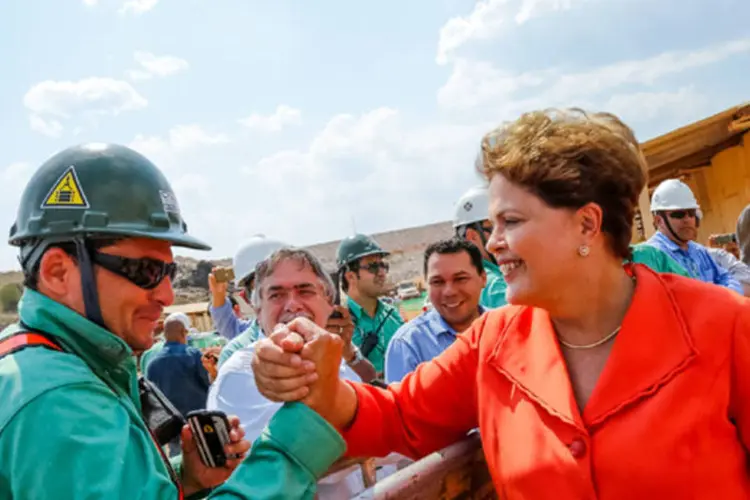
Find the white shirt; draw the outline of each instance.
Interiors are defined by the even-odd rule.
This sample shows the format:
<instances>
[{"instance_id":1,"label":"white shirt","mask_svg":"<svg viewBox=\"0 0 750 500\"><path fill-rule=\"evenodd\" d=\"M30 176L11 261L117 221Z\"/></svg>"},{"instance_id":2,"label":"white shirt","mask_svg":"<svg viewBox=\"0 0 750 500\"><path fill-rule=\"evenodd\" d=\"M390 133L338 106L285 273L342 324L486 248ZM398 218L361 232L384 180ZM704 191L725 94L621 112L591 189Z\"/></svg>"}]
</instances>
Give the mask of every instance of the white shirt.
<instances>
[{"instance_id":1,"label":"white shirt","mask_svg":"<svg viewBox=\"0 0 750 500\"><path fill-rule=\"evenodd\" d=\"M255 342L237 351L220 366L216 379L210 386L207 399L207 409L223 411L225 414L239 417L241 426L245 432L245 438L252 443L257 439L276 411L281 407L282 403L273 402L264 397L257 388L251 366L255 348ZM351 498L365 489L360 468L354 466L322 479L318 483L318 494L321 499ZM406 457L393 454L376 461L378 466L383 466L376 475L381 479L397 470L396 463ZM361 383L361 378L342 360L340 371L340 378Z\"/></svg>"}]
</instances>

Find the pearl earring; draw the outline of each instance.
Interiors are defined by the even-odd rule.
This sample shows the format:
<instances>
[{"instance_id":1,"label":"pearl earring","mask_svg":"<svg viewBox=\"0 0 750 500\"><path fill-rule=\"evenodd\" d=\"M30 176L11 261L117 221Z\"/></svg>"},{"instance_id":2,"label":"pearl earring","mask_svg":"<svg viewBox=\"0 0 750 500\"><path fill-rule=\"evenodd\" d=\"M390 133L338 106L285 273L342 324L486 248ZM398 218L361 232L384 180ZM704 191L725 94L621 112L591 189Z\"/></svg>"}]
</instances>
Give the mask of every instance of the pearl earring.
<instances>
[{"instance_id":1,"label":"pearl earring","mask_svg":"<svg viewBox=\"0 0 750 500\"><path fill-rule=\"evenodd\" d=\"M578 254L582 257L586 257L590 254L590 250L589 246L585 245L581 245L578 249Z\"/></svg>"}]
</instances>

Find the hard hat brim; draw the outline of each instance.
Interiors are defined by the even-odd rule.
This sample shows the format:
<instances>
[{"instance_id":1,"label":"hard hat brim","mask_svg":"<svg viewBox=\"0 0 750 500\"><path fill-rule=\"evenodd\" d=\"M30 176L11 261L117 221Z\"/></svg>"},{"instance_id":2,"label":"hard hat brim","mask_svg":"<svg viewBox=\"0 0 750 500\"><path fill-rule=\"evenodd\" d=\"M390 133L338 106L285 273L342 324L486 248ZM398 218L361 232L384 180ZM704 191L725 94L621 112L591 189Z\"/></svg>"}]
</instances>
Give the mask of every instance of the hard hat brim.
<instances>
[{"instance_id":1,"label":"hard hat brim","mask_svg":"<svg viewBox=\"0 0 750 500\"><path fill-rule=\"evenodd\" d=\"M208 251L213 250L211 246L196 238L187 234L176 233L173 231L166 231L162 233L152 230L147 231L128 228L103 228L92 231L87 231L83 230L77 231L55 233L51 231L46 231L42 234L27 237L22 234L19 234L9 241L9 245L20 246L24 241L32 239L39 239L43 240L47 238L59 240L63 237L69 236L72 239L78 236L82 236L86 238L100 236L105 236L131 238L143 238L169 242L174 246L198 250Z\"/></svg>"}]
</instances>

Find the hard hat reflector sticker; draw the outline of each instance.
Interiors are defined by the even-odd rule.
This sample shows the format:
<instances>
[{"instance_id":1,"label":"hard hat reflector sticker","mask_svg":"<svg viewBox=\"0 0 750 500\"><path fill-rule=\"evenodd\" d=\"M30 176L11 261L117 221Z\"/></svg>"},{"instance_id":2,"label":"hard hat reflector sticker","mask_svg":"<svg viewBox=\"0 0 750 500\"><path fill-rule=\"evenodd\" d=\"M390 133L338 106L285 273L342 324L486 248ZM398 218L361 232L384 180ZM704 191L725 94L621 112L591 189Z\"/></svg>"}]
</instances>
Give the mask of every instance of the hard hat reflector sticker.
<instances>
[{"instance_id":1,"label":"hard hat reflector sticker","mask_svg":"<svg viewBox=\"0 0 750 500\"><path fill-rule=\"evenodd\" d=\"M45 198L41 206L42 209L49 208L89 208L89 204L75 170L75 167L71 165L57 180Z\"/></svg>"}]
</instances>

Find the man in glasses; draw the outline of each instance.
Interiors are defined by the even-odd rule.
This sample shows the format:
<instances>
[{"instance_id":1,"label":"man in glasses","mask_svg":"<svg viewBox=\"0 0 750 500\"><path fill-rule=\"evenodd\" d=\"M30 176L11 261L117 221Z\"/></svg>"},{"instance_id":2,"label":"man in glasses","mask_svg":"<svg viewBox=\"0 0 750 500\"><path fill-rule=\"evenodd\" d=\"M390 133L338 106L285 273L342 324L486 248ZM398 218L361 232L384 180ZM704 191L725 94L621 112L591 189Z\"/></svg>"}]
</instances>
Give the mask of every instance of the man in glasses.
<instances>
[{"instance_id":1,"label":"man in glasses","mask_svg":"<svg viewBox=\"0 0 750 500\"><path fill-rule=\"evenodd\" d=\"M398 310L380 299L387 291L387 279L389 264L383 259L390 254L367 235L359 234L341 240L336 257L341 286L347 297L347 306L355 326L352 341L359 349L348 362L354 365L361 355L371 362L380 378L383 377L385 352L392 337L404 322Z\"/></svg>"},{"instance_id":2,"label":"man in glasses","mask_svg":"<svg viewBox=\"0 0 750 500\"><path fill-rule=\"evenodd\" d=\"M192 431L172 414L166 413L182 435L182 454L170 461L159 445L170 433L158 433L146 423L155 421L143 414L150 386L137 379L134 354L148 349L153 341L152 333L163 309L174 301L172 283L175 273L173 246L207 250L211 247L189 235L173 190L159 169L145 157L126 147L107 144L90 144L68 148L46 161L35 173L22 194L16 220L10 230L9 243L19 248L26 289L19 304L20 321L0 334L0 498L62 500L92 498L173 500L187 498L312 498L317 477L343 453L344 445L337 433L325 425L317 414L301 405L285 405L276 414L249 457L242 459L250 447L236 417L231 416L227 466L209 468L202 463ZM306 446L300 446L293 429L304 426Z\"/></svg>"},{"instance_id":3,"label":"man in glasses","mask_svg":"<svg viewBox=\"0 0 750 500\"><path fill-rule=\"evenodd\" d=\"M744 294L741 284L724 268L717 264L710 254L707 248L695 241L702 214L698 203L690 187L678 179L668 179L659 184L652 194L651 209L657 231L646 243L664 251L676 261L694 278L726 287Z\"/></svg>"},{"instance_id":4,"label":"man in glasses","mask_svg":"<svg viewBox=\"0 0 750 500\"><path fill-rule=\"evenodd\" d=\"M480 250L487 281L480 298L480 305L488 309L500 307L507 304L505 296L507 285L494 257L486 249L488 239L492 231L492 224L489 218L489 200L487 188L483 186L476 186L464 193L455 205L454 210L453 226L457 237L471 242Z\"/></svg>"}]
</instances>

